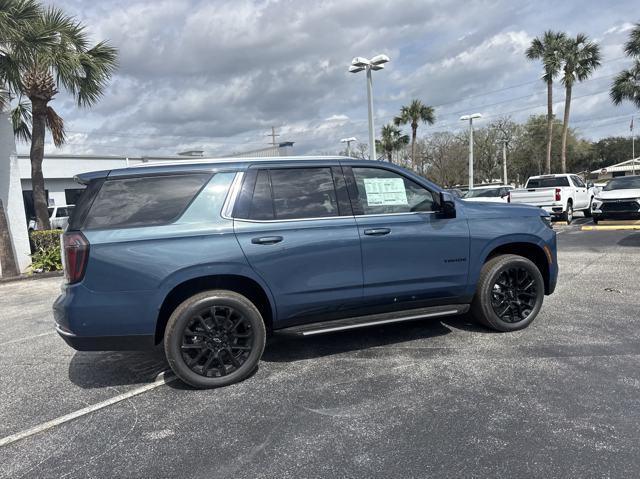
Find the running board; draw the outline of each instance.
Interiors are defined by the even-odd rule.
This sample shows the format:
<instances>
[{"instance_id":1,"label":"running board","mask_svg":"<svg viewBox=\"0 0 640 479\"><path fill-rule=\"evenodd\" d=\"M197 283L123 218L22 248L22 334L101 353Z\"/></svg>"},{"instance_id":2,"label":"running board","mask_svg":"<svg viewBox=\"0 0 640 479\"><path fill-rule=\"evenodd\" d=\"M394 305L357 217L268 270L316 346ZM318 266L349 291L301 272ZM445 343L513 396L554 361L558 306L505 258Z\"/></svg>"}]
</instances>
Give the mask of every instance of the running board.
<instances>
[{"instance_id":1,"label":"running board","mask_svg":"<svg viewBox=\"0 0 640 479\"><path fill-rule=\"evenodd\" d=\"M454 315L465 313L469 310L469 304L456 304L423 308L401 311L355 317L329 321L318 322L285 328L275 331L278 333L297 336L309 336L366 327L395 323L420 319Z\"/></svg>"}]
</instances>

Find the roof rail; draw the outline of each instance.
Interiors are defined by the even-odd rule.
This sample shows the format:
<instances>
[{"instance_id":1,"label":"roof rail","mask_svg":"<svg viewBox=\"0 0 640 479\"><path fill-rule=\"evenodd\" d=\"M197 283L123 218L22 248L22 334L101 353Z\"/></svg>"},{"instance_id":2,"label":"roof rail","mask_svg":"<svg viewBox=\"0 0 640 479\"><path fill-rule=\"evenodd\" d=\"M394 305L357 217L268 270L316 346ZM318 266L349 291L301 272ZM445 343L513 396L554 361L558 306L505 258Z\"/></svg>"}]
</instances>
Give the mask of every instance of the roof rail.
<instances>
[{"instance_id":1,"label":"roof rail","mask_svg":"<svg viewBox=\"0 0 640 479\"><path fill-rule=\"evenodd\" d=\"M258 162L298 161L329 160L354 159L343 156L293 156L279 157L234 157L212 158L203 158L193 159L186 157L183 159L175 161L155 161L135 164L130 166L130 168L140 168L160 166L190 165L199 164L222 163L235 163Z\"/></svg>"}]
</instances>

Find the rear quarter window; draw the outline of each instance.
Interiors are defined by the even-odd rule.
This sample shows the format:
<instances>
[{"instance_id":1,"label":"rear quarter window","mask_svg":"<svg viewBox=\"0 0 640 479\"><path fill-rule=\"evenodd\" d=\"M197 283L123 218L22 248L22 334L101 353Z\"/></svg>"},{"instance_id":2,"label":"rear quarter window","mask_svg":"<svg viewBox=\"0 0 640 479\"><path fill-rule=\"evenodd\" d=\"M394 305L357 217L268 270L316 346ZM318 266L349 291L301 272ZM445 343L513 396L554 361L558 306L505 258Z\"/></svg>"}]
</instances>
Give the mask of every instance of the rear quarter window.
<instances>
[{"instance_id":1,"label":"rear quarter window","mask_svg":"<svg viewBox=\"0 0 640 479\"><path fill-rule=\"evenodd\" d=\"M84 222L84 229L94 229L124 227L149 226L166 224L176 220L185 210L192 200L212 175L206 174L187 174L185 175L154 176L106 180L93 202Z\"/></svg>"}]
</instances>

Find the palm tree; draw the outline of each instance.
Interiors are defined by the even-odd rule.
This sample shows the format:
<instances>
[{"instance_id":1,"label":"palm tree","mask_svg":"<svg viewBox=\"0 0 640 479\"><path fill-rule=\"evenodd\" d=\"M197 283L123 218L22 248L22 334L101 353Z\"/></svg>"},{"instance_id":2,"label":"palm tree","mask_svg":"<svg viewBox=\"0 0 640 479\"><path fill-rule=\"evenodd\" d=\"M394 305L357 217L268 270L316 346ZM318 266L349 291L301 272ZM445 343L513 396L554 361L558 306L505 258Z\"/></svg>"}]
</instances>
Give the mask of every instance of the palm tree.
<instances>
[{"instance_id":1,"label":"palm tree","mask_svg":"<svg viewBox=\"0 0 640 479\"><path fill-rule=\"evenodd\" d=\"M103 41L91 46L84 26L58 8L52 7L43 10L34 0L0 0L0 19L11 27L2 31L0 42L0 85L5 85L10 96L17 99L17 105L11 115L16 136L22 140L30 140L31 176L35 210L39 228L50 229L42 170L46 130L50 132L55 146L61 146L65 140L64 121L49 104L61 88L66 90L81 107L89 107L97 102L116 67L117 50ZM3 107L9 100L5 97L2 101Z\"/></svg>"},{"instance_id":2,"label":"palm tree","mask_svg":"<svg viewBox=\"0 0 640 479\"><path fill-rule=\"evenodd\" d=\"M636 107L640 109L640 23L638 23L631 32L629 41L625 45L625 51L627 55L634 59L634 63L632 67L621 72L616 76L611 87L610 96L614 104L619 105L626 99L634 103Z\"/></svg>"},{"instance_id":3,"label":"palm tree","mask_svg":"<svg viewBox=\"0 0 640 479\"><path fill-rule=\"evenodd\" d=\"M401 109L400 115L395 117L393 121L396 126L410 124L412 132L411 149L411 160L414 165L416 164L415 154L415 150L417 131L420 122L432 125L435 121L435 112L433 107L423 104L418 98L411 101L410 106L403 106Z\"/></svg>"},{"instance_id":4,"label":"palm tree","mask_svg":"<svg viewBox=\"0 0 640 479\"><path fill-rule=\"evenodd\" d=\"M600 66L601 62L600 49L597 43L590 41L586 35L582 34L578 34L575 38L569 38L565 40L562 50L562 58L564 63L562 81L565 87L565 102L563 122L561 157L562 172L566 174L566 152L572 89L576 81L580 82L585 80Z\"/></svg>"},{"instance_id":5,"label":"palm tree","mask_svg":"<svg viewBox=\"0 0 640 479\"><path fill-rule=\"evenodd\" d=\"M541 78L547 84L547 142L546 173L551 174L551 161L553 130L553 83L554 79L559 73L562 66L562 61L561 50L566 37L564 33L548 30L543 34L541 38L535 37L530 46L525 53L528 59L533 60L542 60L544 73Z\"/></svg>"},{"instance_id":6,"label":"palm tree","mask_svg":"<svg viewBox=\"0 0 640 479\"><path fill-rule=\"evenodd\" d=\"M398 150L409 143L409 135L403 135L400 129L396 126L392 124L387 124L382 127L381 134L381 139L376 141L377 145L386 156L389 162L392 162L392 156L393 152Z\"/></svg>"}]
</instances>

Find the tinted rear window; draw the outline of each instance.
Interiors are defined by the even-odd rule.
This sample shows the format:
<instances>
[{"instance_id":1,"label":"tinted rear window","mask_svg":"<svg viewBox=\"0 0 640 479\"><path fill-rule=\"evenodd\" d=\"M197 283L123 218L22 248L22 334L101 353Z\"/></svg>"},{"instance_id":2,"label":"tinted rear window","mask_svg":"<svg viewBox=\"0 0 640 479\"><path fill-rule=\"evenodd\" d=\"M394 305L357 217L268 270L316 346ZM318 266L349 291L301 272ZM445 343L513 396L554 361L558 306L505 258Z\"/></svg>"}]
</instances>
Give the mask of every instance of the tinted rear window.
<instances>
[{"instance_id":1,"label":"tinted rear window","mask_svg":"<svg viewBox=\"0 0 640 479\"><path fill-rule=\"evenodd\" d=\"M565 187L570 186L569 182L567 177L556 177L554 178L546 178L530 179L527 184L526 188L535 188L558 187Z\"/></svg>"},{"instance_id":2,"label":"tinted rear window","mask_svg":"<svg viewBox=\"0 0 640 479\"><path fill-rule=\"evenodd\" d=\"M109 180L105 181L94 201L85 221L85 228L92 229L123 227L150 226L170 223L178 218L184 211L190 202L211 176L207 174L182 175L142 177Z\"/></svg>"},{"instance_id":3,"label":"tinted rear window","mask_svg":"<svg viewBox=\"0 0 640 479\"><path fill-rule=\"evenodd\" d=\"M297 169L274 169L270 171L275 218L280 219L330 217L339 215L333 178L330 168L299 168Z\"/></svg>"},{"instance_id":4,"label":"tinted rear window","mask_svg":"<svg viewBox=\"0 0 640 479\"><path fill-rule=\"evenodd\" d=\"M69 221L69 230L78 230L81 228L85 218L90 208L104 181L104 178L99 178L91 181L81 193L77 199L76 206L71 213Z\"/></svg>"}]
</instances>

